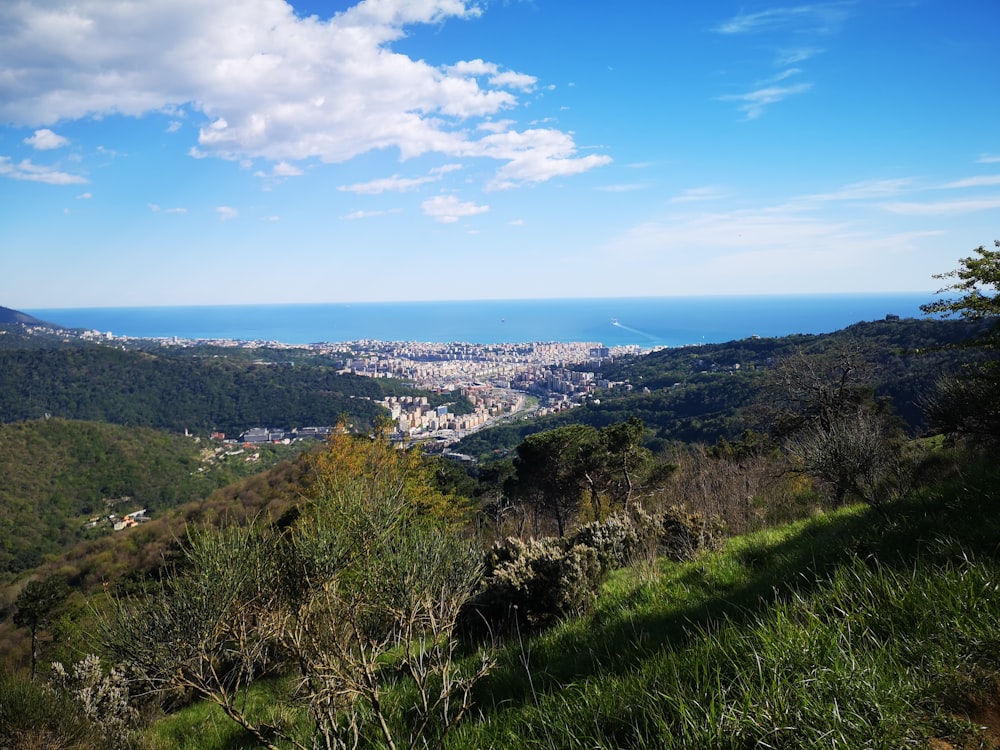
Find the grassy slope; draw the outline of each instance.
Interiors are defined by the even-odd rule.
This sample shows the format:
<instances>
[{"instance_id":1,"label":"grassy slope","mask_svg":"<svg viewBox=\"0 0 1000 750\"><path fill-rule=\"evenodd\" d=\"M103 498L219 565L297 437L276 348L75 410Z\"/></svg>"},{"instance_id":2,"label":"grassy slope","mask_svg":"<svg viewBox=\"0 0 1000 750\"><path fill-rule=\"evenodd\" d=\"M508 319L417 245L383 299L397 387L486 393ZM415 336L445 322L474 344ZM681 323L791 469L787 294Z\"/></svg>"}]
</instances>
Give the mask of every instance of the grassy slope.
<instances>
[{"instance_id":1,"label":"grassy slope","mask_svg":"<svg viewBox=\"0 0 1000 750\"><path fill-rule=\"evenodd\" d=\"M813 748L995 747L1000 735L980 728L994 721L1000 689L1000 572L997 470L979 469L900 504L889 527L862 506L731 541L724 549L686 564L650 563L617 572L606 585L595 613L504 648L497 668L478 691L482 716L459 727L446 744L450 748L751 747ZM152 748L231 748L252 746L215 711L196 705L157 724L148 735Z\"/></svg>"}]
</instances>

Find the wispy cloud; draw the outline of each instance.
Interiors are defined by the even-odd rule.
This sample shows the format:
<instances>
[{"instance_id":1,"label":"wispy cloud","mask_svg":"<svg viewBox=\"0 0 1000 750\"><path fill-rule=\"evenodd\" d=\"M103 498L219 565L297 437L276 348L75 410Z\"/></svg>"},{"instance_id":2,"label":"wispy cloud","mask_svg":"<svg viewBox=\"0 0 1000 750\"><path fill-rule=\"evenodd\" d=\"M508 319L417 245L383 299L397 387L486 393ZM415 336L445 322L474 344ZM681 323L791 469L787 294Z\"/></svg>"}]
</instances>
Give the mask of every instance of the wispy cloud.
<instances>
[{"instance_id":1,"label":"wispy cloud","mask_svg":"<svg viewBox=\"0 0 1000 750\"><path fill-rule=\"evenodd\" d=\"M397 175L386 178L381 178L362 183L357 183L350 185L339 186L337 190L359 194L374 195L386 192L406 192L428 183L438 181L438 177L405 178Z\"/></svg>"},{"instance_id":2,"label":"wispy cloud","mask_svg":"<svg viewBox=\"0 0 1000 750\"><path fill-rule=\"evenodd\" d=\"M53 167L33 164L28 158L16 164L8 157L0 155L0 175L11 179L57 185L84 184L88 182L84 177L63 172Z\"/></svg>"},{"instance_id":3,"label":"wispy cloud","mask_svg":"<svg viewBox=\"0 0 1000 750\"><path fill-rule=\"evenodd\" d=\"M804 82L793 85L778 85L784 81L804 72L797 66L824 51L814 43L819 39L838 31L846 19L851 1L843 2L819 2L738 14L714 28L714 32L729 36L766 35L787 37L783 42L775 42L771 49L773 55L772 66L782 69L780 73L764 81L749 85L746 93L721 95L719 100L739 102L738 109L750 120L759 118L766 108L791 96L805 93L812 88L812 82Z\"/></svg>"},{"instance_id":4,"label":"wispy cloud","mask_svg":"<svg viewBox=\"0 0 1000 750\"><path fill-rule=\"evenodd\" d=\"M68 138L57 134L49 129L39 129L34 132L33 136L24 139L23 142L31 146L37 150L48 150L55 149L67 146L70 142Z\"/></svg>"},{"instance_id":5,"label":"wispy cloud","mask_svg":"<svg viewBox=\"0 0 1000 750\"><path fill-rule=\"evenodd\" d=\"M723 34L753 34L785 30L794 30L798 32L827 33L836 30L845 19L848 3L842 2L808 4L782 8L773 8L752 13L742 13L719 25L714 31Z\"/></svg>"},{"instance_id":6,"label":"wispy cloud","mask_svg":"<svg viewBox=\"0 0 1000 750\"><path fill-rule=\"evenodd\" d=\"M890 213L917 216L952 216L978 212L988 210L1000 209L1000 195L986 198L976 199L929 202L898 202L882 204L882 208Z\"/></svg>"},{"instance_id":7,"label":"wispy cloud","mask_svg":"<svg viewBox=\"0 0 1000 750\"><path fill-rule=\"evenodd\" d=\"M601 192L618 193L632 192L647 189L650 187L648 183L629 183L625 184L614 184L594 187L594 189Z\"/></svg>"},{"instance_id":8,"label":"wispy cloud","mask_svg":"<svg viewBox=\"0 0 1000 750\"><path fill-rule=\"evenodd\" d=\"M807 92L812 88L812 83L803 83L790 86L769 86L750 91L743 94L725 95L718 97L723 101L729 101L740 102L739 111L743 112L749 120L757 119L763 114L765 107L780 102L789 97Z\"/></svg>"},{"instance_id":9,"label":"wispy cloud","mask_svg":"<svg viewBox=\"0 0 1000 750\"><path fill-rule=\"evenodd\" d=\"M717 200L726 197L727 192L719 188L710 186L685 189L680 195L671 198L671 203L682 203L697 202Z\"/></svg>"},{"instance_id":10,"label":"wispy cloud","mask_svg":"<svg viewBox=\"0 0 1000 750\"><path fill-rule=\"evenodd\" d=\"M958 189L1000 185L1000 175L985 175L962 179L947 183L941 186L944 189Z\"/></svg>"},{"instance_id":11,"label":"wispy cloud","mask_svg":"<svg viewBox=\"0 0 1000 750\"><path fill-rule=\"evenodd\" d=\"M996 163L1000 163L1000 156L996 155L984 154L977 159L977 163L989 164Z\"/></svg>"},{"instance_id":12,"label":"wispy cloud","mask_svg":"<svg viewBox=\"0 0 1000 750\"><path fill-rule=\"evenodd\" d=\"M847 185L831 192L808 195L799 200L814 202L841 201L860 201L885 198L897 196L911 189L914 185L914 178L897 178L877 180L861 181Z\"/></svg>"},{"instance_id":13,"label":"wispy cloud","mask_svg":"<svg viewBox=\"0 0 1000 750\"><path fill-rule=\"evenodd\" d=\"M342 219L349 220L359 220L383 215L387 212L383 210L370 210L372 211L357 210L341 217Z\"/></svg>"},{"instance_id":14,"label":"wispy cloud","mask_svg":"<svg viewBox=\"0 0 1000 750\"><path fill-rule=\"evenodd\" d=\"M215 209L220 221L225 222L234 219L239 216L239 211L235 208L223 205L218 207Z\"/></svg>"},{"instance_id":15,"label":"wispy cloud","mask_svg":"<svg viewBox=\"0 0 1000 750\"><path fill-rule=\"evenodd\" d=\"M454 223L463 218L489 212L489 207L485 205L478 205L473 202L464 202L452 195L439 195L422 202L422 208L425 214L442 223Z\"/></svg>"}]
</instances>

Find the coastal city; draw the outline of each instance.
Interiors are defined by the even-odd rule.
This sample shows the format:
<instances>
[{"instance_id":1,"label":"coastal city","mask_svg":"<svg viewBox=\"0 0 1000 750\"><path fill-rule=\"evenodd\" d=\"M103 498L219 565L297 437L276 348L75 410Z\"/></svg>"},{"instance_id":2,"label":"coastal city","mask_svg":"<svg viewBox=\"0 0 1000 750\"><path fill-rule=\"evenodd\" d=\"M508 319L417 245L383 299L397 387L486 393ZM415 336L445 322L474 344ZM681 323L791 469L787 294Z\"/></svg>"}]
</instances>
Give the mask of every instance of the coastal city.
<instances>
[{"instance_id":1,"label":"coastal city","mask_svg":"<svg viewBox=\"0 0 1000 750\"><path fill-rule=\"evenodd\" d=\"M158 338L142 339L95 331L75 332L83 340L128 346L152 344L163 347L214 347L296 352L329 359L340 373L372 378L392 378L412 383L416 388L440 394L449 393L464 397L472 409L453 410L446 406L431 406L426 397L389 397L381 401L393 423L396 441L424 441L442 449L471 433L504 419L520 416L540 416L578 406L602 390L632 388L629 383L608 381L600 372L601 365L622 357L651 351L634 345L609 347L597 342L470 343L466 342L400 342L368 340L298 344L259 340ZM308 427L289 430L249 424L238 440L246 445L324 437L330 427Z\"/></svg>"}]
</instances>

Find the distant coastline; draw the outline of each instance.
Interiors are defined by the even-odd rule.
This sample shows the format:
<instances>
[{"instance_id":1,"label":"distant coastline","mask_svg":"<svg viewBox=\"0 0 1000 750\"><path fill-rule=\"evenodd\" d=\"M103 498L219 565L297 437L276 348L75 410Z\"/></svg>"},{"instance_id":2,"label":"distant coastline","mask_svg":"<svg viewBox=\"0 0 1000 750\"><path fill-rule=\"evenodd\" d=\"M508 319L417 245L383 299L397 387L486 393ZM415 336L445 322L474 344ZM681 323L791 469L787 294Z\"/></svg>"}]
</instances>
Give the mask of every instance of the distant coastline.
<instances>
[{"instance_id":1,"label":"distant coastline","mask_svg":"<svg viewBox=\"0 0 1000 750\"><path fill-rule=\"evenodd\" d=\"M889 315L921 318L920 305L935 299L933 292L737 296L369 303L281 304L157 307L31 309L25 313L67 328L81 328L140 338L220 339L300 344L365 340L492 343L561 342L588 341L608 345L677 346L728 341L755 336L769 337L825 333L859 322L882 319Z\"/></svg>"}]
</instances>

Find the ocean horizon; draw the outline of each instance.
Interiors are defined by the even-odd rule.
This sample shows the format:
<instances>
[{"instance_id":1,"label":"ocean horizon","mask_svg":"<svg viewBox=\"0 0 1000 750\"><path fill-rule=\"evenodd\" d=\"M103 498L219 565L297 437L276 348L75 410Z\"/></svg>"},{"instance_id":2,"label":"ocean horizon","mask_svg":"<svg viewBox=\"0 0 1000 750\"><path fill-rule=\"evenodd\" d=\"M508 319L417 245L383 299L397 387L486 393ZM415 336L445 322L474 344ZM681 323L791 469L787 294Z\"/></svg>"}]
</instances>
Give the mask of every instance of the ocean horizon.
<instances>
[{"instance_id":1,"label":"ocean horizon","mask_svg":"<svg viewBox=\"0 0 1000 750\"><path fill-rule=\"evenodd\" d=\"M859 322L883 319L890 314L901 318L924 317L919 305L934 301L934 292L771 295L399 302L323 303L30 309L22 311L53 324L139 338L221 339L292 344L332 343L364 340L479 343L594 342L609 346L671 347L736 340L754 336L767 337L828 333Z\"/></svg>"}]
</instances>

